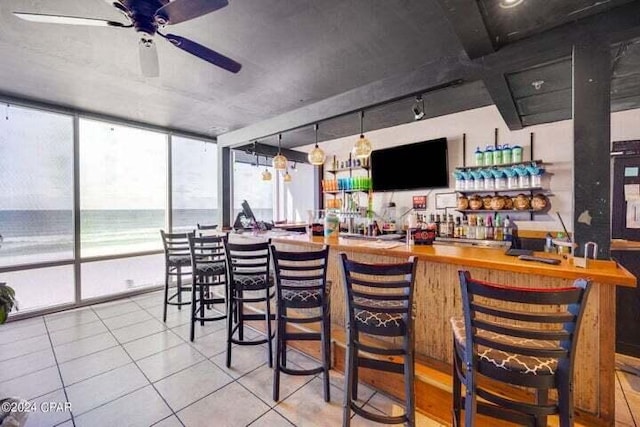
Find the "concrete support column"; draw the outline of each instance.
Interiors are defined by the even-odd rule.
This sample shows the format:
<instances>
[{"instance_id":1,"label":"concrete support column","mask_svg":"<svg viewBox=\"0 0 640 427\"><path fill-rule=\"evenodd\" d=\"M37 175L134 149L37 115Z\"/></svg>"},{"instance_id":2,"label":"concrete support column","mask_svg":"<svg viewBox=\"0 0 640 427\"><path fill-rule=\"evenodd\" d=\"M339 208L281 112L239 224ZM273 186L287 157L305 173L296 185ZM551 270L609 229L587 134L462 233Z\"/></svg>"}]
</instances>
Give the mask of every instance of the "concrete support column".
<instances>
[{"instance_id":1,"label":"concrete support column","mask_svg":"<svg viewBox=\"0 0 640 427\"><path fill-rule=\"evenodd\" d=\"M573 47L573 112L574 134L574 241L579 245L577 255L582 256L585 242L593 241L599 245L598 258L609 258L611 234L610 219L610 184L611 174L610 151L610 92L612 69L611 48L609 42L601 38L586 37Z\"/></svg>"}]
</instances>

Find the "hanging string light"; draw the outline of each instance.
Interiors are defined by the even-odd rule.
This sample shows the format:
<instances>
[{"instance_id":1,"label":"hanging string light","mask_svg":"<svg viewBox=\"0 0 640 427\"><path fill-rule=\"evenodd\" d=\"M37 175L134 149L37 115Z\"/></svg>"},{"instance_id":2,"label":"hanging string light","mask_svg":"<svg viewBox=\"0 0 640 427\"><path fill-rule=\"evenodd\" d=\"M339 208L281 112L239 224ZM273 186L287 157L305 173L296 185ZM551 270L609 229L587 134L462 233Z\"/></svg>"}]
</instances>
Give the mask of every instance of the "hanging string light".
<instances>
[{"instance_id":1,"label":"hanging string light","mask_svg":"<svg viewBox=\"0 0 640 427\"><path fill-rule=\"evenodd\" d=\"M287 168L286 172L283 177L283 181L286 183L290 183L292 181L292 177L289 173L288 169Z\"/></svg>"},{"instance_id":2,"label":"hanging string light","mask_svg":"<svg viewBox=\"0 0 640 427\"><path fill-rule=\"evenodd\" d=\"M318 146L318 124L315 124L314 128L315 130L315 147L309 152L308 157L309 163L316 166L323 165L325 161L326 156L324 151Z\"/></svg>"},{"instance_id":3,"label":"hanging string light","mask_svg":"<svg viewBox=\"0 0 640 427\"><path fill-rule=\"evenodd\" d=\"M278 153L273 159L273 167L277 170L286 170L287 168L287 158L281 154L281 144L282 136L280 133L278 136Z\"/></svg>"},{"instance_id":4,"label":"hanging string light","mask_svg":"<svg viewBox=\"0 0 640 427\"><path fill-rule=\"evenodd\" d=\"M371 142L364 136L363 125L364 113L363 109L360 113L360 136L358 140L354 146L352 152L355 158L360 159L364 159L369 157L372 151L372 147Z\"/></svg>"},{"instance_id":5,"label":"hanging string light","mask_svg":"<svg viewBox=\"0 0 640 427\"><path fill-rule=\"evenodd\" d=\"M265 181L271 181L272 177L272 175L270 171L268 169L266 165L268 161L268 157L266 155L265 157L265 169L262 173L262 180Z\"/></svg>"}]
</instances>

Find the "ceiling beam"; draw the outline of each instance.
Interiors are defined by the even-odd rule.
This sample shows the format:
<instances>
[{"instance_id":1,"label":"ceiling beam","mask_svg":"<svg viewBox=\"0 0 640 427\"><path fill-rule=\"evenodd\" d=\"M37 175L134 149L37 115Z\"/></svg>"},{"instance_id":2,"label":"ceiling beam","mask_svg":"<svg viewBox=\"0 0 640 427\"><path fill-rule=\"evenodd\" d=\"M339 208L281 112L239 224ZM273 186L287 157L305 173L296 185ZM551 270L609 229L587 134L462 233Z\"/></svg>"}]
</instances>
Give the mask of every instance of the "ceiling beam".
<instances>
[{"instance_id":1,"label":"ceiling beam","mask_svg":"<svg viewBox=\"0 0 640 427\"><path fill-rule=\"evenodd\" d=\"M234 148L254 157L256 152L257 152L259 156L264 156L273 157L277 155L279 151L278 146L269 145L257 142ZM289 161L299 163L308 163L308 154L300 151L283 148L279 150Z\"/></svg>"},{"instance_id":2,"label":"ceiling beam","mask_svg":"<svg viewBox=\"0 0 640 427\"><path fill-rule=\"evenodd\" d=\"M494 52L495 50L479 9L479 3L475 0L438 0L439 3L445 15L470 59L481 57Z\"/></svg>"},{"instance_id":3,"label":"ceiling beam","mask_svg":"<svg viewBox=\"0 0 640 427\"><path fill-rule=\"evenodd\" d=\"M438 0L447 18L469 58L473 59L485 56L495 52L490 36L481 14L477 0ZM489 94L506 124L512 130L522 129L523 125L510 89L504 74L487 72L482 74L482 79Z\"/></svg>"},{"instance_id":4,"label":"ceiling beam","mask_svg":"<svg viewBox=\"0 0 640 427\"><path fill-rule=\"evenodd\" d=\"M510 130L518 130L524 127L511 91L504 74L500 73L495 74L486 74L483 79L485 86L501 115Z\"/></svg>"},{"instance_id":5,"label":"ceiling beam","mask_svg":"<svg viewBox=\"0 0 640 427\"><path fill-rule=\"evenodd\" d=\"M543 33L508 45L495 52L473 60L457 57L448 57L421 66L409 73L383 79L249 126L218 136L218 143L224 146L236 146L252 140L323 121L330 117L334 117L404 96L410 96L426 89L459 79L466 81L480 80L489 74L506 74L522 70L571 56L573 45L588 36L603 35L611 45L640 36L640 2L631 2L606 12L568 23Z\"/></svg>"}]
</instances>

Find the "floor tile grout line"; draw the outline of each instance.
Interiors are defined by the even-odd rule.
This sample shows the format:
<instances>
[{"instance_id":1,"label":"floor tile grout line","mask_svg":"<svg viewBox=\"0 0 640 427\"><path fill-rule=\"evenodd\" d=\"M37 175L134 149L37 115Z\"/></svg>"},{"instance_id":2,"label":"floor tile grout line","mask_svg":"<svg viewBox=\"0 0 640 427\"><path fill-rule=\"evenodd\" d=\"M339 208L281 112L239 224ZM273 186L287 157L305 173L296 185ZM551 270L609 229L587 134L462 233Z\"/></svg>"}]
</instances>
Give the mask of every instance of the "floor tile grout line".
<instances>
[{"instance_id":1,"label":"floor tile grout line","mask_svg":"<svg viewBox=\"0 0 640 427\"><path fill-rule=\"evenodd\" d=\"M616 382L617 382L623 395L624 399L624 403L625 403L630 415L631 415L631 419L635 426L638 426L638 422L635 418L634 412L631 407L628 400L627 395L621 381L619 377L619 371L616 370L615 375Z\"/></svg>"},{"instance_id":2,"label":"floor tile grout line","mask_svg":"<svg viewBox=\"0 0 640 427\"><path fill-rule=\"evenodd\" d=\"M283 414L281 412L277 410L277 407L274 407L272 410L283 418L293 426L295 427L297 425L294 423L290 420Z\"/></svg>"},{"instance_id":3,"label":"floor tile grout line","mask_svg":"<svg viewBox=\"0 0 640 427\"><path fill-rule=\"evenodd\" d=\"M47 331L47 336L49 340L54 359L62 387L63 392L67 403L70 403L69 396L68 396L65 384L60 368L60 366L57 360L57 357L53 348L53 343L49 332L48 327L45 320L45 327ZM71 408L69 412L71 417L71 424L75 427L75 418L73 412L73 407L71 402Z\"/></svg>"}]
</instances>

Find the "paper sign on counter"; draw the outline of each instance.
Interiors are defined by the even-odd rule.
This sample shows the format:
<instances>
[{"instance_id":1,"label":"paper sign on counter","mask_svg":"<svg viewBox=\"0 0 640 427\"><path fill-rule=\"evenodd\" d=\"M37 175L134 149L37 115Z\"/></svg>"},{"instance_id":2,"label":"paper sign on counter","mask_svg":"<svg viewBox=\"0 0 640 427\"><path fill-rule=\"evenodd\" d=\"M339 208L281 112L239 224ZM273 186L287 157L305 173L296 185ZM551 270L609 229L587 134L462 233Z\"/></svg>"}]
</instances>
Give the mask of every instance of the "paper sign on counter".
<instances>
[{"instance_id":1,"label":"paper sign on counter","mask_svg":"<svg viewBox=\"0 0 640 427\"><path fill-rule=\"evenodd\" d=\"M640 229L640 199L633 200L628 200L627 203L626 224L626 228L636 229Z\"/></svg>"},{"instance_id":2,"label":"paper sign on counter","mask_svg":"<svg viewBox=\"0 0 640 427\"><path fill-rule=\"evenodd\" d=\"M630 200L640 199L640 184L625 184L624 187L625 200L629 201Z\"/></svg>"}]
</instances>

